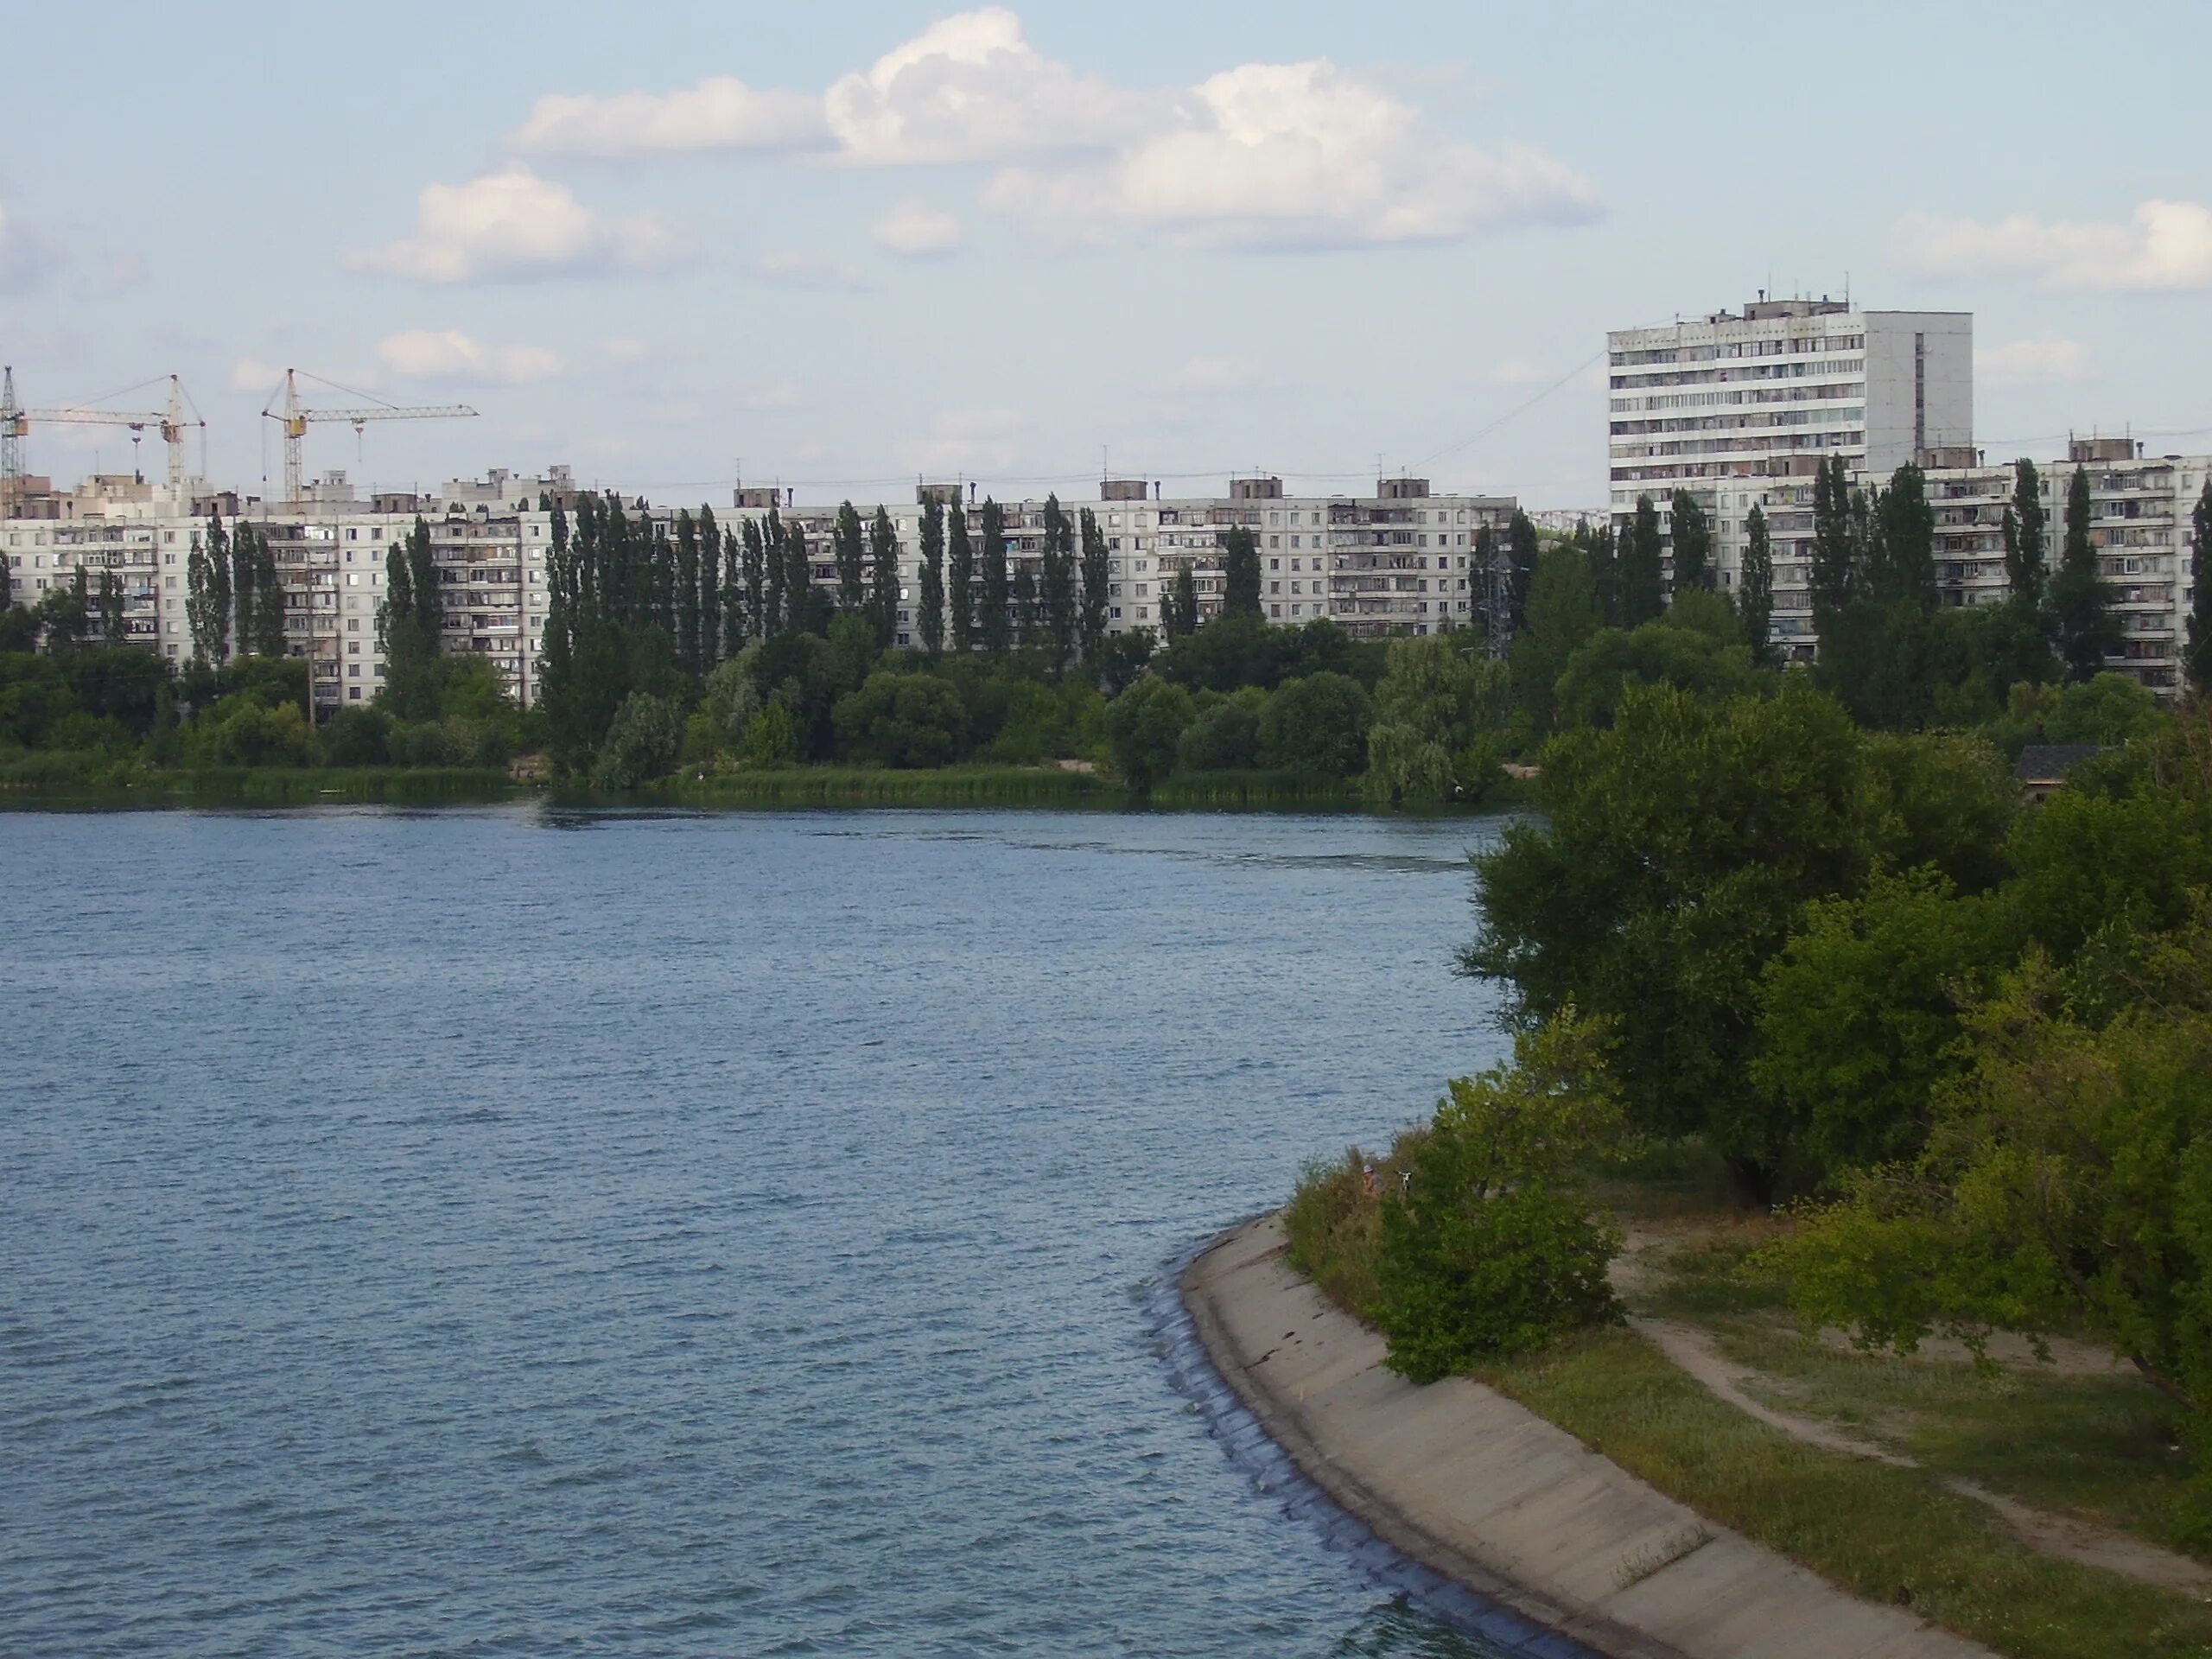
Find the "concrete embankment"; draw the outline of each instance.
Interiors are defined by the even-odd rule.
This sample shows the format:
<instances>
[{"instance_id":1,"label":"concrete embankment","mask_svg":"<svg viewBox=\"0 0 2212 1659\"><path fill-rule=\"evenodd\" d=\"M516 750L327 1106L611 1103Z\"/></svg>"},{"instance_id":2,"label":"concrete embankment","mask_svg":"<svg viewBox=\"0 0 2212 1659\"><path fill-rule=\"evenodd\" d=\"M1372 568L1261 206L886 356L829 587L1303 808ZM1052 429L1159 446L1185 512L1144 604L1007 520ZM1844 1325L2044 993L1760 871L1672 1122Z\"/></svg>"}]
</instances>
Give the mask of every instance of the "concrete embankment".
<instances>
[{"instance_id":1,"label":"concrete embankment","mask_svg":"<svg viewBox=\"0 0 2212 1659\"><path fill-rule=\"evenodd\" d=\"M1543 1625L1621 1659L1988 1659L1991 1650L1933 1627L1904 1610L1866 1603L1671 1500L1522 1407L1464 1377L1417 1388L1383 1369L1382 1339L1334 1306L1283 1263L1281 1226L1270 1217L1238 1229L1198 1255L1184 1274L1181 1290L1199 1338L1224 1379L1306 1477L1402 1554Z\"/></svg>"}]
</instances>

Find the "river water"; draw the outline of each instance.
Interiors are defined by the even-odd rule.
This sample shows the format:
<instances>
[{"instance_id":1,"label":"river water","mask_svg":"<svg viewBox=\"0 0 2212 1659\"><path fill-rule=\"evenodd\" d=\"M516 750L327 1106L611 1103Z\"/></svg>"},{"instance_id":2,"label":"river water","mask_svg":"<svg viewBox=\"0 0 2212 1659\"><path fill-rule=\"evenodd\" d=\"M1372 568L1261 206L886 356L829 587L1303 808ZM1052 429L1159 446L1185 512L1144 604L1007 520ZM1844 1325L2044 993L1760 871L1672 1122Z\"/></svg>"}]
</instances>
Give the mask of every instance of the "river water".
<instances>
[{"instance_id":1,"label":"river water","mask_svg":"<svg viewBox=\"0 0 2212 1659\"><path fill-rule=\"evenodd\" d=\"M846 1655L1469 1656L1488 1650L1427 1617L1230 1459L1160 1354L1158 1276L1214 1230L1280 1200L1306 1157L1385 1135L1499 1050L1486 993L1448 971L1471 924L1465 853L1496 833L1491 820L953 812L692 816L524 807L479 810L0 815L7 900L0 1018L0 1652L29 1655Z\"/></svg>"}]
</instances>

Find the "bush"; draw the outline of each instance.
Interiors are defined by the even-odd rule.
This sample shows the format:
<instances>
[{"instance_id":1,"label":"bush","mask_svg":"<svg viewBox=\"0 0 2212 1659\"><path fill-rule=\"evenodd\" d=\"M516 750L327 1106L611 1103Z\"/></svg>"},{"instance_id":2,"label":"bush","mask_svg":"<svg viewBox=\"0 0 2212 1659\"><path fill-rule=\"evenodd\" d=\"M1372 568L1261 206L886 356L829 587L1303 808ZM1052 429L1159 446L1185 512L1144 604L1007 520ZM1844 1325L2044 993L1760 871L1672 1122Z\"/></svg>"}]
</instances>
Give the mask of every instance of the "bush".
<instances>
[{"instance_id":1,"label":"bush","mask_svg":"<svg viewBox=\"0 0 2212 1659\"><path fill-rule=\"evenodd\" d=\"M369 707L353 706L341 709L332 716L323 733L325 764L337 767L372 766L384 764L390 759L392 721L382 710Z\"/></svg>"},{"instance_id":2,"label":"bush","mask_svg":"<svg viewBox=\"0 0 2212 1659\"><path fill-rule=\"evenodd\" d=\"M1257 723L1262 765L1336 777L1351 777L1366 768L1368 731L1373 721L1373 702L1357 682L1341 673L1323 671L1284 683L1268 700Z\"/></svg>"},{"instance_id":3,"label":"bush","mask_svg":"<svg viewBox=\"0 0 2212 1659\"><path fill-rule=\"evenodd\" d=\"M1179 771L1195 773L1250 769L1259 763L1261 713L1268 702L1267 692L1249 686L1207 704L1178 740L1176 766Z\"/></svg>"},{"instance_id":4,"label":"bush","mask_svg":"<svg viewBox=\"0 0 2212 1659\"><path fill-rule=\"evenodd\" d=\"M675 702L643 692L632 692L624 702L599 753L591 778L595 787L610 790L626 790L669 772L676 763L683 734L683 715Z\"/></svg>"},{"instance_id":5,"label":"bush","mask_svg":"<svg viewBox=\"0 0 2212 1659\"><path fill-rule=\"evenodd\" d=\"M957 690L948 681L930 674L897 674L880 671L869 675L860 689L840 699L835 708L834 722L840 754L858 762L896 768L925 768L945 766L957 759L967 743L967 715Z\"/></svg>"},{"instance_id":6,"label":"bush","mask_svg":"<svg viewBox=\"0 0 2212 1659\"><path fill-rule=\"evenodd\" d=\"M780 702L769 704L753 717L741 738L736 758L741 767L760 768L785 766L795 763L798 757L798 735L795 723L788 709Z\"/></svg>"},{"instance_id":7,"label":"bush","mask_svg":"<svg viewBox=\"0 0 2212 1659\"><path fill-rule=\"evenodd\" d=\"M1192 697L1181 686L1149 675L1123 692L1109 705L1104 718L1106 737L1116 770L1132 788L1143 791L1173 772L1180 736L1196 716Z\"/></svg>"},{"instance_id":8,"label":"bush","mask_svg":"<svg viewBox=\"0 0 2212 1659\"><path fill-rule=\"evenodd\" d=\"M1581 1181L1584 1167L1621 1149L1620 1103L1601 1062L1598 1027L1567 1014L1517 1041L1515 1064L1450 1084L1428 1133L1414 1150L1403 1189L1383 1194L1380 1212L1375 1320L1388 1341L1387 1365L1417 1382L1427 1382L1483 1361L1529 1350L1573 1329L1618 1320L1620 1310L1607 1280L1607 1266L1622 1243L1615 1230L1593 1217Z\"/></svg>"},{"instance_id":9,"label":"bush","mask_svg":"<svg viewBox=\"0 0 2212 1659\"><path fill-rule=\"evenodd\" d=\"M298 704L288 702L270 707L249 701L232 709L213 728L207 739L207 753L215 765L251 766L302 766L314 759L316 739Z\"/></svg>"}]
</instances>

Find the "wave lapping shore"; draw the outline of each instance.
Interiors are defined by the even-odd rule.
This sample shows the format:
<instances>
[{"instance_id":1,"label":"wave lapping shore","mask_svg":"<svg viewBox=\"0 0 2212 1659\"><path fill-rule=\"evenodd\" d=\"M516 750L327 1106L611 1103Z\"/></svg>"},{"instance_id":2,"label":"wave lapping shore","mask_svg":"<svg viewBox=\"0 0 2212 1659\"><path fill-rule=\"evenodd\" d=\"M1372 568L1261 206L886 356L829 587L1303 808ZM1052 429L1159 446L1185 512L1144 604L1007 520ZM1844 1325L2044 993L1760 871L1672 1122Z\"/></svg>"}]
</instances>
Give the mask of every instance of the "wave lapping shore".
<instances>
[{"instance_id":1,"label":"wave lapping shore","mask_svg":"<svg viewBox=\"0 0 2212 1659\"><path fill-rule=\"evenodd\" d=\"M1931 1625L1904 1609L1867 1603L1675 1503L1520 1405L1463 1376L1419 1388L1382 1368L1383 1342L1287 1266L1280 1221L1269 1216L1233 1230L1192 1261L1180 1284L1198 1337L1223 1378L1301 1471L1398 1551L1551 1630L1620 1659L1986 1659L1991 1650Z\"/></svg>"}]
</instances>

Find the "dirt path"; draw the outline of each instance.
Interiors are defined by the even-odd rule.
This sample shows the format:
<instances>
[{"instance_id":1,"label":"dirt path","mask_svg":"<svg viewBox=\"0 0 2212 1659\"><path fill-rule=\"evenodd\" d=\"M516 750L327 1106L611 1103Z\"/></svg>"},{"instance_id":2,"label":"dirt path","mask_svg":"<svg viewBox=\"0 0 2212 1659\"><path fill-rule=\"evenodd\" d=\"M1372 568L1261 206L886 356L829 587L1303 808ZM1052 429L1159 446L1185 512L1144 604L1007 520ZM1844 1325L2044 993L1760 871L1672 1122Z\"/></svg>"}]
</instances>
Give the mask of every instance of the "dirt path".
<instances>
[{"instance_id":1,"label":"dirt path","mask_svg":"<svg viewBox=\"0 0 2212 1659\"><path fill-rule=\"evenodd\" d=\"M2132 1535L2028 1505L1962 1477L1937 1476L1948 1490L1986 1505L2030 1546L2043 1554L2105 1570L2158 1587L2212 1599L2212 1567ZM1753 1386L1776 1387L1774 1379L1721 1353L1707 1332L1683 1323L1630 1314L1630 1324L1676 1366L1726 1402L1802 1443L1903 1468L1923 1468L1917 1460L1830 1423L1778 1409L1754 1396ZM1631 1234L1630 1246L1614 1265L1613 1283L1625 1299L1642 1287L1649 1274L1637 1245L1653 1246L1656 1239ZM2088 1369L2093 1349L2073 1344L2075 1374ZM2094 1370L2111 1369L2111 1357L2098 1355ZM2039 1363L2024 1351L2022 1357L2029 1364Z\"/></svg>"}]
</instances>

